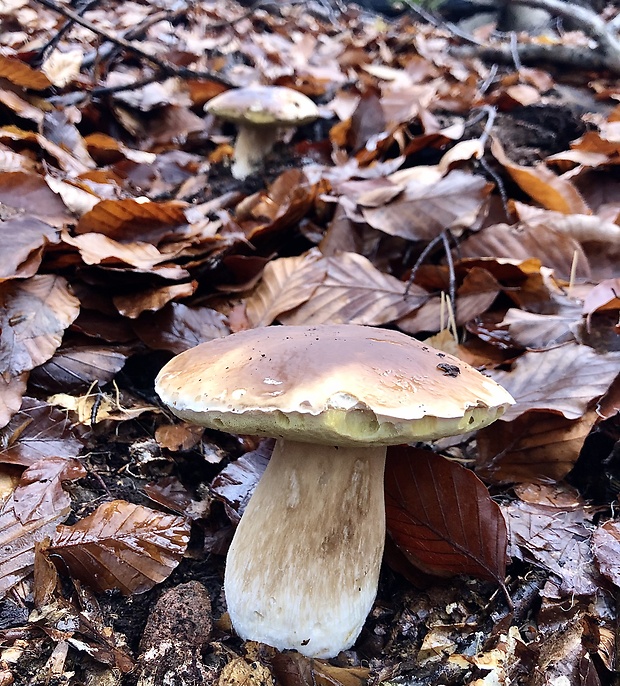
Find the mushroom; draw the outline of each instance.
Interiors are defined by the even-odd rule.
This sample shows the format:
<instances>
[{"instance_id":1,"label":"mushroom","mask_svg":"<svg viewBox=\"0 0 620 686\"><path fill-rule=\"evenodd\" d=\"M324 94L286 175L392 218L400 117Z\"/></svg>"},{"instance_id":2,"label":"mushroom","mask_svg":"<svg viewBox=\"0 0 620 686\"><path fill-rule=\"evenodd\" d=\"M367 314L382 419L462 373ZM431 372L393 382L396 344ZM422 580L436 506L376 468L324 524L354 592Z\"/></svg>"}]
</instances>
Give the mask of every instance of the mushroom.
<instances>
[{"instance_id":1,"label":"mushroom","mask_svg":"<svg viewBox=\"0 0 620 686\"><path fill-rule=\"evenodd\" d=\"M297 91L286 87L270 86L251 86L227 91L216 96L207 102L204 109L212 115L237 124L238 134L235 144L232 171L233 178L241 180L260 168L263 160L271 150L277 138L280 129L294 127L312 122L318 118L319 110L312 100Z\"/></svg>"},{"instance_id":2,"label":"mushroom","mask_svg":"<svg viewBox=\"0 0 620 686\"><path fill-rule=\"evenodd\" d=\"M308 657L331 657L355 643L376 596L385 535L383 476L387 446L460 434L492 423L514 400L501 386L458 359L438 351L400 332L353 325L264 327L204 343L173 358L156 378L156 392L177 416L194 423L233 433L277 437L274 453L237 527L227 558L224 589L232 625L240 637L268 644L278 649L295 649Z\"/></svg>"}]
</instances>

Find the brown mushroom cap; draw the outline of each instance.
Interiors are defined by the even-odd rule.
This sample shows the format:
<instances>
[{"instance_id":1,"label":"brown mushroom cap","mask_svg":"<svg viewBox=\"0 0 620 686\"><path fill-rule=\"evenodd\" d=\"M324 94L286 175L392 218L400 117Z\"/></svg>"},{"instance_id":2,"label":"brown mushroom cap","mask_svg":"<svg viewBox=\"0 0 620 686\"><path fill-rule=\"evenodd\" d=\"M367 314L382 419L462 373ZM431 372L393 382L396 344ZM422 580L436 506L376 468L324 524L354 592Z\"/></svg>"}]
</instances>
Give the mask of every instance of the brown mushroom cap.
<instances>
[{"instance_id":1,"label":"brown mushroom cap","mask_svg":"<svg viewBox=\"0 0 620 686\"><path fill-rule=\"evenodd\" d=\"M209 100L205 106L205 110L215 116L240 124L249 124L255 126L297 126L312 122L319 117L319 111L315 103L302 93L286 87L272 86L253 86L244 88L232 89L220 94Z\"/></svg>"},{"instance_id":2,"label":"brown mushroom cap","mask_svg":"<svg viewBox=\"0 0 620 686\"><path fill-rule=\"evenodd\" d=\"M177 356L162 369L156 381L156 389L162 400L181 418L209 427L234 433L280 437L298 441L347 446L391 445L458 434L491 424L514 400L502 387L465 363L399 332L355 325L323 325L315 327L295 326L267 327L241 332L202 344Z\"/></svg>"}]
</instances>

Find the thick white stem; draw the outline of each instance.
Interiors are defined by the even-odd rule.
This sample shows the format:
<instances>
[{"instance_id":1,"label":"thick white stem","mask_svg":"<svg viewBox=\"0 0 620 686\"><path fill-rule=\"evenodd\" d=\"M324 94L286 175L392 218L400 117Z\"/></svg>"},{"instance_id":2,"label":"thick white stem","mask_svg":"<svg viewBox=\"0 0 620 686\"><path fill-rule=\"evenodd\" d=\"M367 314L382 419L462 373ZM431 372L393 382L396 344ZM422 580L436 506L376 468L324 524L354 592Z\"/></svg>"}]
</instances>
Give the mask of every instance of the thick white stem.
<instances>
[{"instance_id":1,"label":"thick white stem","mask_svg":"<svg viewBox=\"0 0 620 686\"><path fill-rule=\"evenodd\" d=\"M270 462L249 503L234 536L228 555L225 577L225 592L232 625L242 638L266 643L279 649L295 649L308 657L332 657L351 646L359 634L375 599L385 536L385 514L383 488L386 447L359 448L323 446L281 440L277 442Z\"/></svg>"},{"instance_id":2,"label":"thick white stem","mask_svg":"<svg viewBox=\"0 0 620 686\"><path fill-rule=\"evenodd\" d=\"M240 180L244 179L252 173L259 169L264 159L272 149L274 144L277 139L278 131L277 127L267 126L254 126L247 124L239 124L238 134L235 143L232 170L233 177Z\"/></svg>"}]
</instances>

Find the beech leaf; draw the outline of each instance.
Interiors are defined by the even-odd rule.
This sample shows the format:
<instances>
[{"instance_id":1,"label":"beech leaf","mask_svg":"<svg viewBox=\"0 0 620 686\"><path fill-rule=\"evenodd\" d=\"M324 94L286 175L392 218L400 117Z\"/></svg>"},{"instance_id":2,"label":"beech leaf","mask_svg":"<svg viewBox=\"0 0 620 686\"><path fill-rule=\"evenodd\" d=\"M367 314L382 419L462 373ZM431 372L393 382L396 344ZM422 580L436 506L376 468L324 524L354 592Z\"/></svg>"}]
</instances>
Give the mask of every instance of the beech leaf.
<instances>
[{"instance_id":1,"label":"beech leaf","mask_svg":"<svg viewBox=\"0 0 620 686\"><path fill-rule=\"evenodd\" d=\"M282 258L271 261L265 266L261 281L250 297L246 301L246 314L253 327L266 326L272 323L281 314L295 308L311 298L325 277L327 270L327 263L317 248L297 257Z\"/></svg>"},{"instance_id":2,"label":"beech leaf","mask_svg":"<svg viewBox=\"0 0 620 686\"><path fill-rule=\"evenodd\" d=\"M328 267L326 277L316 289L311 299L299 307L278 317L286 325L350 323L377 326L391 322L418 308L428 297L426 291L414 285L407 291L407 284L394 277L380 271L366 258L356 253L344 252L332 257L323 258Z\"/></svg>"},{"instance_id":3,"label":"beech leaf","mask_svg":"<svg viewBox=\"0 0 620 686\"><path fill-rule=\"evenodd\" d=\"M4 370L4 376L16 376L23 372L28 371L50 359L59 346L65 330L78 316L80 304L77 298L70 293L66 280L62 277L49 275L36 275L27 280L5 284L0 293L0 300L2 307L0 313L0 369Z\"/></svg>"},{"instance_id":4,"label":"beech leaf","mask_svg":"<svg viewBox=\"0 0 620 686\"><path fill-rule=\"evenodd\" d=\"M489 372L490 376L507 390L516 399L516 404L508 408L502 419L506 421L514 419L528 410L534 409L547 410L563 414L567 419L575 419L583 415L591 401L603 395L607 390L618 373L618 368L620 361L620 352L597 353L589 346L569 344L561 347L540 352L527 352L517 359L511 371L495 370Z\"/></svg>"},{"instance_id":5,"label":"beech leaf","mask_svg":"<svg viewBox=\"0 0 620 686\"><path fill-rule=\"evenodd\" d=\"M52 540L51 549L62 557L73 575L100 592L119 588L124 594L143 593L167 578L180 561L189 543L189 520L184 517L163 514L145 507L118 500L100 505L96 511L72 526L59 526Z\"/></svg>"},{"instance_id":6,"label":"beech leaf","mask_svg":"<svg viewBox=\"0 0 620 686\"><path fill-rule=\"evenodd\" d=\"M503 587L506 568L506 526L500 509L491 498L487 489L474 473L458 464L429 451L403 446L389 448L385 476L386 518L388 532L396 544L414 564L426 572L445 577L461 574L468 574L495 581Z\"/></svg>"}]
</instances>

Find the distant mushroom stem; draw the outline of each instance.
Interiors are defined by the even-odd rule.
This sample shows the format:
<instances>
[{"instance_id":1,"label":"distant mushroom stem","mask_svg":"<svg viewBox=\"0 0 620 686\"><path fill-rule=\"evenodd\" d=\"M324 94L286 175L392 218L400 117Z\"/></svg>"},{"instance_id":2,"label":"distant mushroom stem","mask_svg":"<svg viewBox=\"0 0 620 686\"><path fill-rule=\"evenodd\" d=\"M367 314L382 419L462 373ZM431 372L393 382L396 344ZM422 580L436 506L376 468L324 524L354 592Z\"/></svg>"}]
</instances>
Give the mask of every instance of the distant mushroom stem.
<instances>
[{"instance_id":1,"label":"distant mushroom stem","mask_svg":"<svg viewBox=\"0 0 620 686\"><path fill-rule=\"evenodd\" d=\"M264 159L272 149L277 139L279 129L275 126L254 126L247 124L239 124L237 139L235 140L232 174L235 179L242 180L257 170L261 165Z\"/></svg>"},{"instance_id":2,"label":"distant mushroom stem","mask_svg":"<svg viewBox=\"0 0 620 686\"><path fill-rule=\"evenodd\" d=\"M316 445L279 439L269 464L248 505L235 534L228 555L225 577L225 593L232 624L242 638L263 642L280 649L294 649L310 657L331 657L355 643L375 599L385 537L385 515L383 485L386 450L384 446L357 448Z\"/></svg>"}]
</instances>

